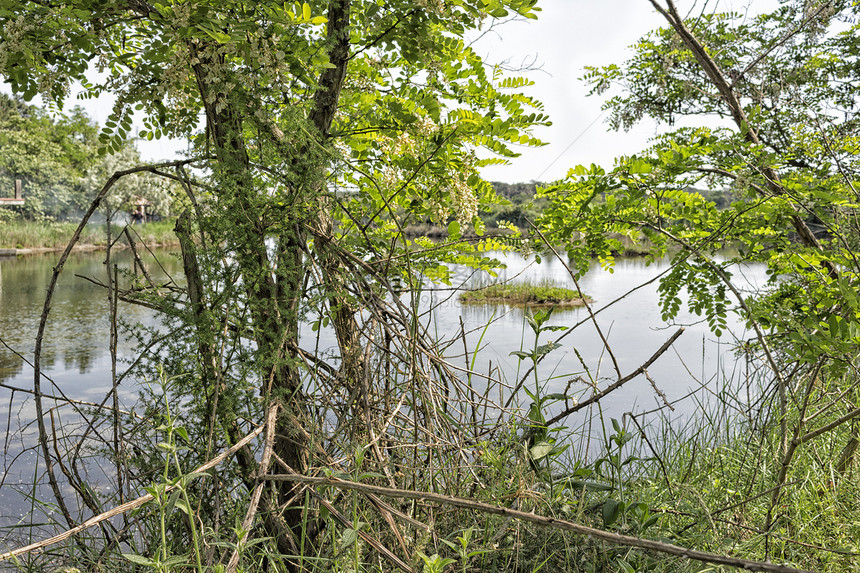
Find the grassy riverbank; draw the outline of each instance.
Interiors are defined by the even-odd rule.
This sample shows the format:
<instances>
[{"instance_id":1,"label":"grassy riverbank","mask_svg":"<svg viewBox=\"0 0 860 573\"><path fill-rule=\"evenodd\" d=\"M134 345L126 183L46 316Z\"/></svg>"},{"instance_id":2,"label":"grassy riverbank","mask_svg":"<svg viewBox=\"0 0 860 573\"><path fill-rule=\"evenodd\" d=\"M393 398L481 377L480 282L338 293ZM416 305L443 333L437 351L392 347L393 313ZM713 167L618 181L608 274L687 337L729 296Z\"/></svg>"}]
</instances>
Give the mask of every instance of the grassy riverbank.
<instances>
[{"instance_id":1,"label":"grassy riverbank","mask_svg":"<svg viewBox=\"0 0 860 573\"><path fill-rule=\"evenodd\" d=\"M608 498L624 504L611 529L639 532L645 522L638 508L647 507L649 516L659 516L646 535L671 540L673 544L760 561L768 560L806 570L835 573L860 570L860 525L856 517L860 508L860 482L857 478L856 437L850 425L837 426L822 436L801 443L786 442L779 421L762 412L747 419L722 407L706 412L682 434L667 430L665 443L654 451L649 444L640 444L640 459L627 466L626 479ZM788 410L786 428L796 436L837 421L846 410L839 408L824 412L814 425L795 410ZM696 565L665 562L658 565L642 552L628 562L639 571L700 571Z\"/></svg>"},{"instance_id":2,"label":"grassy riverbank","mask_svg":"<svg viewBox=\"0 0 860 573\"><path fill-rule=\"evenodd\" d=\"M526 282L494 284L460 294L460 302L467 304L505 303L512 305L574 307L581 306L592 300L578 291L566 288L550 281L543 281L539 283Z\"/></svg>"},{"instance_id":3,"label":"grassy riverbank","mask_svg":"<svg viewBox=\"0 0 860 573\"><path fill-rule=\"evenodd\" d=\"M860 508L860 483L855 460L843 465L836 463L852 437L849 425L843 425L815 443L802 444L784 454L780 425L776 419L743 419L721 408L713 408L681 432L664 420L664 444L651 427L649 443L641 440L640 429L627 418L603 437L604 450L589 461L558 458L552 467L532 475L526 471L518 475L520 489L525 483L541 512L562 515L566 519L599 529L751 561L770 561L803 570L830 573L860 571L860 526L856 517ZM547 571L687 573L734 570L627 547L612 547L590 539L570 546L559 532L526 526L518 534L531 541L522 548L521 558L528 565L543 565ZM576 428L553 444L556 449L574 448L584 428ZM789 429L803 423L797 412L789 413ZM837 411L819 421L823 426L838 419ZM512 492L494 491L499 498Z\"/></svg>"},{"instance_id":4,"label":"grassy riverbank","mask_svg":"<svg viewBox=\"0 0 860 573\"><path fill-rule=\"evenodd\" d=\"M41 222L13 220L0 225L0 248L13 249L63 249L67 246L77 227L78 223ZM151 245L168 246L178 244L173 228L175 223L170 220L135 225L129 229L135 240ZM106 247L106 226L102 224L91 224L85 228L77 245L101 248ZM121 225L114 225L111 232L115 236L125 228Z\"/></svg>"}]
</instances>

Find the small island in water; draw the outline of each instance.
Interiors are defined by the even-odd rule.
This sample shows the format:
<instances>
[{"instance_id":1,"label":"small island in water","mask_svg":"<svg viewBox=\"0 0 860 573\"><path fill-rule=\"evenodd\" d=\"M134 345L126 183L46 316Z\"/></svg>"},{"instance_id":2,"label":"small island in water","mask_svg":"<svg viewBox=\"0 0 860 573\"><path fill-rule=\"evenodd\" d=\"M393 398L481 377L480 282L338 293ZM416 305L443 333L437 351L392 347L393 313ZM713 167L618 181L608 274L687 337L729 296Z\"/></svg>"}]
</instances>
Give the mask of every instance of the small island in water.
<instances>
[{"instance_id":1,"label":"small island in water","mask_svg":"<svg viewBox=\"0 0 860 573\"><path fill-rule=\"evenodd\" d=\"M502 303L519 306L545 306L568 307L578 307L592 302L591 298L576 290L569 289L550 282L542 282L537 284L529 283L500 283L478 288L464 292L459 297L461 302L465 304L475 304Z\"/></svg>"}]
</instances>

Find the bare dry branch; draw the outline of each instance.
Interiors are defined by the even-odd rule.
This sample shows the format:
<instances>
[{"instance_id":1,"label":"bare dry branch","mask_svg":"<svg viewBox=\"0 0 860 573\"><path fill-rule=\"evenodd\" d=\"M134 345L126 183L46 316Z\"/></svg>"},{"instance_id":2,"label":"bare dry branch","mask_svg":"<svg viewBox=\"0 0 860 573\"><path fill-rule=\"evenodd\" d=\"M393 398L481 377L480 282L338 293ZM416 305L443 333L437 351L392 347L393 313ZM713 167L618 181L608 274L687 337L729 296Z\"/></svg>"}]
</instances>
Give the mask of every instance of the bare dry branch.
<instances>
[{"instance_id":1,"label":"bare dry branch","mask_svg":"<svg viewBox=\"0 0 860 573\"><path fill-rule=\"evenodd\" d=\"M500 516L508 517L542 526L568 531L612 544L617 545L655 551L701 562L732 566L748 570L775 573L813 573L808 571L770 563L737 558L704 552L657 541L618 534L593 528L573 522L512 509L496 506L481 502L436 493L380 487L328 477L316 477L296 475L279 474L266 477L271 480L325 486L399 498L427 501Z\"/></svg>"}]
</instances>

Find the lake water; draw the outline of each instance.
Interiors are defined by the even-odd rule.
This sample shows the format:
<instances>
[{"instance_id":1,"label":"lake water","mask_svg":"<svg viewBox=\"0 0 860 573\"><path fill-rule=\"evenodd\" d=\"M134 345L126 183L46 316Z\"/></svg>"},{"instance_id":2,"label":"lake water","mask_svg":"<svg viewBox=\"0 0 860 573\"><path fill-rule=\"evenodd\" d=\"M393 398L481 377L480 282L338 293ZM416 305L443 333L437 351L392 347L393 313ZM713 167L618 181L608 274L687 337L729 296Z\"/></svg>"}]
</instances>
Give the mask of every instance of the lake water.
<instances>
[{"instance_id":1,"label":"lake water","mask_svg":"<svg viewBox=\"0 0 860 573\"><path fill-rule=\"evenodd\" d=\"M0 502L0 524L7 525L25 517L29 508L21 503L34 476L36 435L33 401L23 390L33 388L33 372L24 359L31 359L38 322L51 273L59 254L0 259L0 366L0 397L7 431ZM68 260L54 297L43 350L43 371L54 384L43 384L43 391L86 401L101 401L111 385L107 294L103 289L74 275L104 278L104 253L77 253ZM646 361L679 327L661 321L656 282L649 282L669 268L666 260L648 266L643 259L618 259L611 274L595 263L579 284L592 299L597 323L609 342L623 377ZM732 353L737 339L748 337L741 324L730 320L729 331L717 339L697 317L682 313L675 322L687 325L684 334L647 371L675 409L667 415L680 424L698 415L698 404L714 400L728 376L736 379L745 366ZM511 351L531 348L533 339L524 319L524 310L500 305L481 306L463 305L447 290L427 290L424 301L437 307L428 320L432 331L443 337L454 338L464 325L471 354L484 333L474 370L485 373L491 361L509 384L515 384L524 370ZM571 379L591 377L604 387L617 377L609 356L585 308L555 311L550 324L576 327L558 342L562 345L542 362L539 372L545 392L563 392ZM644 376L639 376L600 402L606 419L663 407L663 403ZM564 265L550 258L537 265L513 254L494 254L508 265L499 278L551 279L574 288ZM744 288L760 286L766 280L763 266L734 269L737 284ZM156 324L150 310L123 304L119 312L129 321ZM150 269L162 278L180 273L181 267L175 256L162 256L163 269ZM567 420L570 426L582 425L592 413L583 410ZM569 389L581 398L592 390L580 382L573 382ZM126 386L121 396L128 403L137 396L133 386ZM120 358L130 358L131 346L120 344ZM121 265L130 266L129 254L114 255ZM541 343L559 339L561 332L547 333ZM322 348L335 344L330 334L321 338ZM475 276L466 280L472 286L488 279ZM57 418L62 420L62 409L56 410ZM302 335L313 336L308 327Z\"/></svg>"},{"instance_id":2,"label":"lake water","mask_svg":"<svg viewBox=\"0 0 860 573\"><path fill-rule=\"evenodd\" d=\"M620 418L627 412L638 413L663 407L662 414L680 424L700 414L699 405L714 401L727 386L739 384L746 370L745 359L735 356L736 342L750 337L743 324L730 314L727 332L718 337L712 333L701 317L682 311L671 325L662 320L656 278L670 268L667 259L648 265L644 258L617 258L612 272L602 269L596 260L578 285L594 300L592 307L596 321L615 357L622 377L630 374L647 360L683 325L684 331L668 351L648 368L648 373L674 409L663 408L665 403L645 377L640 375L601 401L604 416ZM462 305L452 297L432 317L437 333L459 332L461 316L466 329L479 329L468 336L471 349L477 345L483 325L493 322L484 339L475 370L486 372L488 362L498 365L512 382L522 373L519 360L509 353L518 350L531 350L534 339L526 323L523 309L504 305ZM597 380L602 388L618 378L612 360L586 308L556 310L548 324L572 327L560 341L561 347L549 354L540 366L539 378L547 380L543 394L563 392L572 378ZM547 279L574 289L574 284L564 264L555 259L545 258L540 265L516 255L501 256L508 267L499 278L527 278L534 281ZM743 293L763 287L767 277L764 265L733 267L733 281ZM582 425L593 414L584 409L567 420L570 427ZM590 387L574 382L569 391L579 394L580 401L591 393ZM539 343L560 339L561 332L546 332ZM473 283L487 282L485 278L475 277Z\"/></svg>"}]
</instances>

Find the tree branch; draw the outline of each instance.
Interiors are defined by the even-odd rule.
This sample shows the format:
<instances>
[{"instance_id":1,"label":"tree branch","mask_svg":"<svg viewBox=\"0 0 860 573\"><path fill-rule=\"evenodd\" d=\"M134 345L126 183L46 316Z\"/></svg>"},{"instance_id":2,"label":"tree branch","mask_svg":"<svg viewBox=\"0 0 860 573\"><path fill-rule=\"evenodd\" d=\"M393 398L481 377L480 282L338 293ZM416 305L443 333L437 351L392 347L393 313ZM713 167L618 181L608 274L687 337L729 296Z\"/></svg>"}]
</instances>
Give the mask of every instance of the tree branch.
<instances>
[{"instance_id":1,"label":"tree branch","mask_svg":"<svg viewBox=\"0 0 860 573\"><path fill-rule=\"evenodd\" d=\"M317 477L292 474L277 474L266 476L268 480L330 487L405 499L428 501L475 511L512 518L542 526L568 531L610 544L655 551L706 563L721 564L753 571L776 573L813 573L811 572L767 562L754 561L704 552L648 539L644 539L605 531L568 521L452 496L428 492L398 489L376 486L329 477Z\"/></svg>"}]
</instances>

